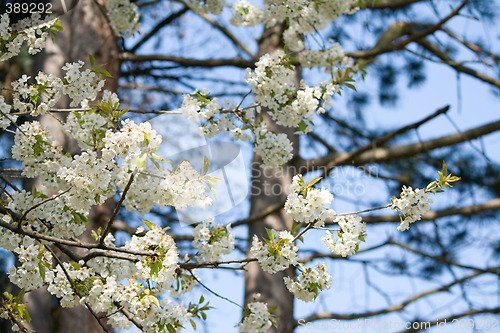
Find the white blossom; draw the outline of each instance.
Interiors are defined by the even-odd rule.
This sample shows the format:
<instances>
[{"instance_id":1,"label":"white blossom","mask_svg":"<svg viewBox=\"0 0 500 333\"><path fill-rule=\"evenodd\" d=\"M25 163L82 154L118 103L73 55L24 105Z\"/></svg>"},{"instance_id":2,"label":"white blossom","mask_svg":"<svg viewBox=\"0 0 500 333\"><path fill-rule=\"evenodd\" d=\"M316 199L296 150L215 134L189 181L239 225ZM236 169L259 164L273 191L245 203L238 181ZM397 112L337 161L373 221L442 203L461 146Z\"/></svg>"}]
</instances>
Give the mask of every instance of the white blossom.
<instances>
[{"instance_id":1,"label":"white blossom","mask_svg":"<svg viewBox=\"0 0 500 333\"><path fill-rule=\"evenodd\" d=\"M266 303L260 302L253 302L248 304L244 311L244 315L241 323L236 325L240 330L241 333L265 333L272 326L271 315L268 308Z\"/></svg>"},{"instance_id":2,"label":"white blossom","mask_svg":"<svg viewBox=\"0 0 500 333\"><path fill-rule=\"evenodd\" d=\"M429 211L429 207L433 200L428 197L428 193L422 189L418 189L414 190L410 187L403 186L403 188L399 198L392 198L392 209L399 211L401 215L401 223L397 230L403 231L409 229L410 224L420 220L422 215Z\"/></svg>"},{"instance_id":3,"label":"white blossom","mask_svg":"<svg viewBox=\"0 0 500 333\"><path fill-rule=\"evenodd\" d=\"M111 26L115 33L120 36L129 37L136 33L139 29L139 16L140 16L138 8L136 4L132 3L128 0L109 0L106 2L107 14Z\"/></svg>"},{"instance_id":4,"label":"white blossom","mask_svg":"<svg viewBox=\"0 0 500 333\"><path fill-rule=\"evenodd\" d=\"M286 269L291 265L296 265L298 262L297 252L298 250L298 246L294 245L292 241L294 238L292 234L288 231L283 231L269 230L268 232L269 240L265 239L262 241L255 235L254 235L250 251L257 259L262 269L269 273L275 273Z\"/></svg>"},{"instance_id":5,"label":"white blossom","mask_svg":"<svg viewBox=\"0 0 500 333\"><path fill-rule=\"evenodd\" d=\"M285 284L289 291L294 294L295 297L306 302L311 302L315 300L320 291L330 289L332 281L325 262L319 264L314 268L307 268L303 265L299 266L304 270L294 279L288 277L284 277Z\"/></svg>"},{"instance_id":6,"label":"white blossom","mask_svg":"<svg viewBox=\"0 0 500 333\"><path fill-rule=\"evenodd\" d=\"M344 257L354 254L358 251L360 242L365 240L366 225L358 215L348 215L346 216L339 216L333 221L339 224L340 229L336 236L328 230L326 236L322 236L321 239L331 252L335 253Z\"/></svg>"},{"instance_id":7,"label":"white blossom","mask_svg":"<svg viewBox=\"0 0 500 333\"><path fill-rule=\"evenodd\" d=\"M210 226L213 221L213 218L205 221L194 228L193 233L194 238L193 245L200 253L197 260L211 262L218 261L221 255L231 253L234 248L234 234L229 233L231 229L230 225L224 226L220 225Z\"/></svg>"}]
</instances>

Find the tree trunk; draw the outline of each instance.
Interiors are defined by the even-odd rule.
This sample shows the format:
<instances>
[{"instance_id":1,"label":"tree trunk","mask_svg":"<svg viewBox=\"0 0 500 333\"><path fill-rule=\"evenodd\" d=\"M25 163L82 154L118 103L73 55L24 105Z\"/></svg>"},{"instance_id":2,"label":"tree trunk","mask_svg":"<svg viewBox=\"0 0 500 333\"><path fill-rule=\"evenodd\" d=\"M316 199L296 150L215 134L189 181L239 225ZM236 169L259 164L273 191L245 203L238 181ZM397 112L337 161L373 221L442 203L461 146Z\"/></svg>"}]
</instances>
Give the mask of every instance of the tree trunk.
<instances>
[{"instance_id":1,"label":"tree trunk","mask_svg":"<svg viewBox=\"0 0 500 333\"><path fill-rule=\"evenodd\" d=\"M94 56L97 64L106 64L105 69L109 71L113 77L106 80L105 89L116 91L120 65L118 59L118 45L103 15L96 4L91 0L81 0L73 9L61 17L62 24L64 31L55 34L55 41L48 40L46 50L35 58L34 69L35 76L40 70L63 78L64 72L60 69L66 63L81 60L88 66L89 53ZM87 309L81 306L67 309L60 307L56 298L48 293L45 288L28 293L24 298L32 319L31 328L37 333L102 333L102 329L96 320ZM60 123L49 114L40 119L41 124L50 129L50 134L71 153L77 153L79 149L75 141L69 139L64 135ZM109 200L100 207L94 207L89 216L89 228L96 229L107 221L114 208L113 200ZM56 107L69 108L69 100L63 98ZM87 241L92 241L90 234L86 233L81 237Z\"/></svg>"},{"instance_id":2,"label":"tree trunk","mask_svg":"<svg viewBox=\"0 0 500 333\"><path fill-rule=\"evenodd\" d=\"M293 317L294 298L285 285L283 280L284 276L295 276L295 269L291 267L284 271L272 274L263 271L257 262L251 262L246 266L245 279L245 305L253 301L253 296L256 292L261 294L259 301L266 302L269 307L278 306L277 310L273 313L278 319L278 328L272 327L268 332L283 333L289 333L293 332L294 315ZM255 155L252 162L251 193L251 204L250 215L255 214L272 205L285 202L287 194L287 190L295 173L292 160L284 166L282 170L274 169L263 169L259 167L262 161L260 157ZM265 228L280 230L285 229L290 229L293 221L281 210L278 212L270 215L261 220L249 224L249 240L247 255L251 257L250 250L253 234L260 238L267 235ZM273 27L265 29L259 44L258 58L267 53L272 53L283 48L282 34L285 27L281 24ZM278 133L285 133L294 146L292 154L297 156L299 144L298 136L294 135L295 129L276 125L268 115L263 115L269 129ZM298 86L301 76L301 71L297 67L295 79Z\"/></svg>"}]
</instances>

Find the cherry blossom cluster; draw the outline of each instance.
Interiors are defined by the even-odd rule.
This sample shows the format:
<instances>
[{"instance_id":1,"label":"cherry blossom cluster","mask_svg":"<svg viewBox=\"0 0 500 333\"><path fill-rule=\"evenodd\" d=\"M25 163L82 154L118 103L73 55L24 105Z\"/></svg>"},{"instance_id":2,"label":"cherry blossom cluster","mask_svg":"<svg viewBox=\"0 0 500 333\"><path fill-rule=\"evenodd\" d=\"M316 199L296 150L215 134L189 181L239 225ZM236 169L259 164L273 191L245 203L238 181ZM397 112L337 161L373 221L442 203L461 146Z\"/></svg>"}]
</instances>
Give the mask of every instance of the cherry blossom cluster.
<instances>
[{"instance_id":1,"label":"cherry blossom cluster","mask_svg":"<svg viewBox=\"0 0 500 333\"><path fill-rule=\"evenodd\" d=\"M0 125L3 129L9 126L9 122L13 123L17 120L16 116L9 114L14 112L29 113L33 116L44 114L54 107L64 93L71 99L71 106L79 106L88 107L90 102L95 101L106 81L98 79L100 75L110 76L107 72L99 69L98 66L89 69L81 70L84 65L84 61L79 61L74 63L67 63L61 68L67 72L63 79L59 78L52 74L46 74L40 71L35 78L36 83L29 83L31 77L24 74L21 78L11 83L13 91L13 104L8 106L2 96L0 103L0 107L2 111L0 118ZM113 99L111 93L105 91L103 101L109 104ZM79 116L77 114L71 117Z\"/></svg>"},{"instance_id":2,"label":"cherry blossom cluster","mask_svg":"<svg viewBox=\"0 0 500 333\"><path fill-rule=\"evenodd\" d=\"M14 24L11 24L8 14L2 14L0 17L0 61L5 61L19 54L22 46L25 41L27 42L28 52L33 55L41 51L46 46L46 40L50 33L54 33L63 29L58 19L46 21L40 18L40 13L34 12L31 17L21 20Z\"/></svg>"},{"instance_id":3,"label":"cherry blossom cluster","mask_svg":"<svg viewBox=\"0 0 500 333\"><path fill-rule=\"evenodd\" d=\"M230 135L236 140L248 141L251 137L247 132L251 132L254 137L254 152L263 158L263 168L277 168L281 167L292 158L292 153L293 148L291 143L287 136L283 133L277 134L267 129L263 122L256 123L255 119L254 108L248 108L245 110L240 110L235 107L241 125L243 120L243 126L237 126L235 119L227 114L221 114L221 108L217 98L209 99L208 92L204 90L201 93L196 91L192 94L184 96L183 103L180 110L185 117L194 122L202 121L202 123L199 129L202 135L206 137L211 137L221 132L224 132Z\"/></svg>"},{"instance_id":4,"label":"cherry blossom cluster","mask_svg":"<svg viewBox=\"0 0 500 333\"><path fill-rule=\"evenodd\" d=\"M39 72L35 79L37 83L31 85L28 81L31 77L24 75L18 80L11 83L13 90L15 91L13 95L13 109L25 113L30 113L34 116L46 113L50 108L54 107L62 95L63 81L59 78L53 75L47 75L43 72Z\"/></svg>"},{"instance_id":5,"label":"cherry blossom cluster","mask_svg":"<svg viewBox=\"0 0 500 333\"><path fill-rule=\"evenodd\" d=\"M255 136L254 152L261 156L263 164L262 165L263 168L280 168L293 157L292 152L293 148L290 141L285 133L279 133L277 134L269 130L265 127L258 127L256 130Z\"/></svg>"},{"instance_id":6,"label":"cherry blossom cluster","mask_svg":"<svg viewBox=\"0 0 500 333\"><path fill-rule=\"evenodd\" d=\"M266 24L271 25L276 23L285 21L289 22L289 26L284 35L285 42L291 51L299 51L303 49L304 45L300 36L309 33L313 33L317 30L324 29L332 21L342 14L351 14L358 10L357 5L359 1L353 0L311 1L301 0L287 0L274 2L266 8Z\"/></svg>"},{"instance_id":7,"label":"cherry blossom cluster","mask_svg":"<svg viewBox=\"0 0 500 333\"><path fill-rule=\"evenodd\" d=\"M365 240L366 234L366 225L358 215L348 215L346 216L339 216L334 219L334 222L338 223L340 228L336 234L336 236L328 230L326 236L322 236L321 239L331 252L335 253L344 257L357 253L360 242Z\"/></svg>"},{"instance_id":8,"label":"cherry blossom cluster","mask_svg":"<svg viewBox=\"0 0 500 333\"><path fill-rule=\"evenodd\" d=\"M273 325L273 318L271 309L268 308L266 303L262 302L253 302L248 304L244 310L242 322L235 326L240 329L240 333L263 333L267 332L269 328Z\"/></svg>"},{"instance_id":9,"label":"cherry blossom cluster","mask_svg":"<svg viewBox=\"0 0 500 333\"><path fill-rule=\"evenodd\" d=\"M171 297L177 298L181 295L190 292L197 284L197 279L194 274L194 270L192 270L190 274L186 274L183 270L177 269L175 273L175 278L172 284L168 285L168 290Z\"/></svg>"},{"instance_id":10,"label":"cherry blossom cluster","mask_svg":"<svg viewBox=\"0 0 500 333\"><path fill-rule=\"evenodd\" d=\"M226 0L193 0L192 2L201 12L206 13L210 12L216 15L219 15L224 7L226 3Z\"/></svg>"},{"instance_id":11,"label":"cherry blossom cluster","mask_svg":"<svg viewBox=\"0 0 500 333\"><path fill-rule=\"evenodd\" d=\"M236 26L253 26L257 25L261 23L264 17L264 12L257 6L253 4L246 0L238 0L232 3L231 7L233 14L230 23Z\"/></svg>"},{"instance_id":12,"label":"cherry blossom cluster","mask_svg":"<svg viewBox=\"0 0 500 333\"><path fill-rule=\"evenodd\" d=\"M74 63L65 63L67 64L61 68L67 72L64 78L64 84L62 88L62 92L70 97L72 101L69 106L77 106L84 101L88 100L93 101L97 97L97 93L101 90L105 82L104 80L99 80L95 70L91 69L80 70L84 65L84 61L79 61Z\"/></svg>"},{"instance_id":13,"label":"cherry blossom cluster","mask_svg":"<svg viewBox=\"0 0 500 333\"><path fill-rule=\"evenodd\" d=\"M294 243L294 237L288 230L281 231L271 230L267 230L269 239L263 238L262 242L255 234L253 239L250 251L252 254L258 261L262 269L267 272L272 274L286 269L291 265L296 265L298 262L298 255L297 257L298 247Z\"/></svg>"},{"instance_id":14,"label":"cherry blossom cluster","mask_svg":"<svg viewBox=\"0 0 500 333\"><path fill-rule=\"evenodd\" d=\"M317 220L322 221L336 213L332 210L323 210L326 206L330 205L333 200L333 195L326 188L319 189L311 187L311 183L307 187L301 175L299 174L292 178L292 183L289 187L289 193L285 205L285 212L294 220L298 222L312 222Z\"/></svg>"},{"instance_id":15,"label":"cherry blossom cluster","mask_svg":"<svg viewBox=\"0 0 500 333\"><path fill-rule=\"evenodd\" d=\"M33 191L33 193L22 190L23 191L12 193L8 208L22 216L25 216L25 220L28 221L32 229L51 236L64 237L72 237L79 236L85 231L86 227L85 223L86 219L84 215L71 206L70 202L66 196L61 196L49 201L45 201L49 198L42 192ZM43 216L43 222L38 218Z\"/></svg>"},{"instance_id":16,"label":"cherry blossom cluster","mask_svg":"<svg viewBox=\"0 0 500 333\"><path fill-rule=\"evenodd\" d=\"M221 225L209 226L213 222L213 218L205 221L194 228L193 233L194 238L193 245L200 253L197 257L198 261L203 262L211 262L218 261L222 255L231 253L234 248L234 234L229 233L231 229L230 225L224 226Z\"/></svg>"},{"instance_id":17,"label":"cherry blossom cluster","mask_svg":"<svg viewBox=\"0 0 500 333\"><path fill-rule=\"evenodd\" d=\"M51 268L52 256L50 252L41 247L31 238L24 238L22 242L13 251L17 256L20 263L19 267L13 267L9 269L8 275L12 283L27 291L36 289L42 287L44 283L52 280L54 274L47 267Z\"/></svg>"},{"instance_id":18,"label":"cherry blossom cluster","mask_svg":"<svg viewBox=\"0 0 500 333\"><path fill-rule=\"evenodd\" d=\"M61 146L56 145L55 139L51 137L47 130L43 128L37 120L31 122L26 122L19 126L14 139L14 144L11 150L13 158L22 162L23 171L21 175L31 178L38 177L44 186L52 188L56 188L63 185L62 180L56 176L61 166L69 166L71 162L71 158L64 154Z\"/></svg>"},{"instance_id":19,"label":"cherry blossom cluster","mask_svg":"<svg viewBox=\"0 0 500 333\"><path fill-rule=\"evenodd\" d=\"M302 271L295 279L289 277L285 277L284 280L286 286L291 293L293 293L296 298L306 302L311 302L315 300L320 291L329 289L332 283L332 278L328 271L326 263L322 262L314 268L307 268L304 264L299 264Z\"/></svg>"},{"instance_id":20,"label":"cherry blossom cluster","mask_svg":"<svg viewBox=\"0 0 500 333\"><path fill-rule=\"evenodd\" d=\"M132 3L128 0L108 0L106 3L107 14L109 21L111 27L118 36L122 37L129 37L135 34L139 29L139 13L138 8L136 4Z\"/></svg>"},{"instance_id":21,"label":"cherry blossom cluster","mask_svg":"<svg viewBox=\"0 0 500 333\"><path fill-rule=\"evenodd\" d=\"M332 95L340 91L340 85L326 82L310 87L302 80L299 87L295 87L294 82L295 68L290 63L291 59L283 51L279 51L274 55L266 54L257 62L255 70L246 69L246 81L251 85L254 95L254 104L250 107L241 110L239 105L229 110L232 114L222 114L222 109L217 98L210 99L206 90L184 96L183 103L180 110L187 119L202 123L199 129L204 136L211 137L221 132L225 132L231 135L236 140L247 140L251 137L246 132L250 132L254 138L254 151L263 158L263 168L280 168L292 158L292 145L288 137L282 133L278 134L268 129L265 122L261 119L256 119L255 112L259 113L263 107L277 124L298 129L298 133L305 133L311 131L312 118L315 113L324 113L326 108L330 108Z\"/></svg>"},{"instance_id":22,"label":"cherry blossom cluster","mask_svg":"<svg viewBox=\"0 0 500 333\"><path fill-rule=\"evenodd\" d=\"M403 188L399 198L392 198L392 208L400 213L401 217L401 223L397 230L403 231L409 229L410 224L421 219L421 216L429 210L429 205L434 201L428 197L428 193L423 189L418 189L414 190L410 187L403 186Z\"/></svg>"},{"instance_id":23,"label":"cherry blossom cluster","mask_svg":"<svg viewBox=\"0 0 500 333\"><path fill-rule=\"evenodd\" d=\"M0 129L5 129L10 126L11 123L15 123L17 120L18 116L16 115L10 114L12 110L12 109L11 105L7 104L3 96L0 96Z\"/></svg>"},{"instance_id":24,"label":"cherry blossom cluster","mask_svg":"<svg viewBox=\"0 0 500 333\"><path fill-rule=\"evenodd\" d=\"M167 298L158 298L167 291L172 291L173 297L177 297L180 292L187 292L194 287L194 280L178 274L179 270L177 252L173 238L158 226L148 223L150 230L144 234L144 228L139 228L137 233L121 250L151 254L134 263L133 262L134 255L124 259L117 259L101 256L90 260L87 266L84 261L65 263L56 266L52 273L48 291L61 299L61 306L70 307L80 304L88 306L95 311L107 313L110 317L109 323L116 328L127 329L132 325L130 318L138 320L145 332L179 331L183 327L183 323L199 310L198 306L191 305L187 308L180 303L176 305ZM114 239L112 235L107 235L105 242L106 247L113 248ZM183 284L181 288L175 287L173 283L179 283L179 279L183 279ZM130 316L126 316L121 309L125 309Z\"/></svg>"},{"instance_id":25,"label":"cherry blossom cluster","mask_svg":"<svg viewBox=\"0 0 500 333\"><path fill-rule=\"evenodd\" d=\"M250 84L255 95L254 100L259 106L268 108L271 116L277 124L289 127L298 127L301 122L308 123L308 120L313 116L315 112L325 112L321 105L324 100L328 108L330 106L329 102L334 93L339 91L340 87L326 82L310 88L303 80L298 88L294 86L295 67L290 63L291 59L283 51L279 51L272 55L268 54L261 57L257 63L255 70L246 69L246 81ZM304 129L300 128L298 129L304 132Z\"/></svg>"}]
</instances>

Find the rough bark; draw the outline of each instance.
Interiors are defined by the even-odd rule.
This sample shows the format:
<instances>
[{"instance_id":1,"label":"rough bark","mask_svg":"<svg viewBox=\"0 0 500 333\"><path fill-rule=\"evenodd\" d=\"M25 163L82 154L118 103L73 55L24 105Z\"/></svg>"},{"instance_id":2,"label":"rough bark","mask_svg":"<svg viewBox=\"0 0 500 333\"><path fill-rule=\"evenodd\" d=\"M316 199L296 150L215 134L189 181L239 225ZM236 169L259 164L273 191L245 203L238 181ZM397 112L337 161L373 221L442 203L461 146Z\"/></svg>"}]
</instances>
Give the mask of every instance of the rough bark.
<instances>
[{"instance_id":1,"label":"rough bark","mask_svg":"<svg viewBox=\"0 0 500 333\"><path fill-rule=\"evenodd\" d=\"M64 31L56 34L54 42L49 40L44 52L34 58L34 74L42 71L64 77L64 72L60 69L66 63L81 60L88 63L88 55L92 54L96 60L96 64L106 64L105 68L113 75L113 79L109 78L106 81L105 89L116 91L119 71L118 50L118 45L97 5L91 0L81 0L74 9L61 17ZM69 309L60 308L57 299L44 289L40 289L27 294L24 299L32 318L31 329L39 333L78 333L82 332L91 333L102 333L102 329L88 310L81 306ZM76 153L78 149L77 144L66 137L62 131L60 123L51 115L41 117L40 122L51 130L51 135L70 152ZM103 225L114 208L112 200L108 200L103 206L94 208L89 217L89 227L96 229L99 225ZM57 107L65 108L69 106L69 100L62 99ZM82 239L90 241L90 234L83 234ZM32 188L33 183L27 186Z\"/></svg>"},{"instance_id":2,"label":"rough bark","mask_svg":"<svg viewBox=\"0 0 500 333\"><path fill-rule=\"evenodd\" d=\"M273 313L277 318L279 324L277 328L271 328L268 332L283 333L292 333L294 326L294 319L293 315L294 303L293 295L288 291L283 281L284 276L294 276L294 267L275 274L270 274L263 271L257 262L251 262L246 266L245 279L245 304L252 302L255 293L261 294L259 300L267 303L269 307L278 306L277 310ZM259 167L262 163L260 156L254 156L252 163L251 191L251 216L258 213L268 207L284 201L286 197L286 192L292 178L295 174L292 162L285 165L282 170L272 169L263 170ZM280 230L291 229L292 220L281 210L275 213L267 216L256 223L249 224L249 243L247 253L251 255L249 251L253 235L260 237L268 237L265 228ZM267 53L272 53L282 48L282 38L283 26L275 26L271 28L266 28L259 43L259 57ZM298 152L298 138L294 133L294 129L276 125L266 114L264 118L268 125L268 128L275 132L287 134L294 147L293 155L296 156ZM300 69L296 69L296 85L300 79Z\"/></svg>"}]
</instances>

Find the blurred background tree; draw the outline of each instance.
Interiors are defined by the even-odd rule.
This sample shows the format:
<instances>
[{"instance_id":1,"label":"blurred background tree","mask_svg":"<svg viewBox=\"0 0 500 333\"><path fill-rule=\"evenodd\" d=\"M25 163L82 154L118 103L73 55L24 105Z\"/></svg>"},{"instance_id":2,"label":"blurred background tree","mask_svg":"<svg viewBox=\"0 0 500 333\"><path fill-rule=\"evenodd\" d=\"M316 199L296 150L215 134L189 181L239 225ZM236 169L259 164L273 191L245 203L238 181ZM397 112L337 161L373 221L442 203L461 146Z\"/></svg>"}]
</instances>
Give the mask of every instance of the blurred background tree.
<instances>
[{"instance_id":1,"label":"blurred background tree","mask_svg":"<svg viewBox=\"0 0 500 333\"><path fill-rule=\"evenodd\" d=\"M242 295L224 294L227 284L210 286L213 290L238 302L248 302L256 291L271 306L278 305L279 327L272 331L285 333L316 325L327 332L332 319L414 322L427 321L436 324L444 319L474 318L477 328L486 328L486 322L497 318L500 310L498 277L500 262L499 212L500 172L497 155L500 124L494 105L500 89L498 44L497 1L365 0L357 14L339 17L328 29L305 38L306 45L313 49L323 48L330 38L340 43L349 55L366 69L365 81L357 75L356 91L342 91L342 97L335 97L334 107L316 118L314 132L294 137L293 131L275 125L266 117L270 127L287 134L294 144L296 156L282 172L276 170L260 171L258 156L253 159L250 183L252 188L248 202L237 207L230 217L227 213L219 223L232 224L239 234L237 247L244 255L253 235L264 236L266 226L278 229L289 228L292 223L282 210L287 192L276 195L265 190L276 186L286 188L295 172L308 173L308 177L326 176L319 186L329 187L335 196L334 207L337 212L355 211L387 204L392 196L398 196L402 185L425 188L445 159L449 170L463 178L448 199L436 200L430 213L404 233L395 230L400 218L396 214L378 215L374 211L362 215L368 223L368 242L361 247L360 254L345 259L309 245L320 237L318 232L306 236L303 262L329 260L335 287L317 300L319 305L307 306L295 300L282 284L283 275L294 275L292 270L273 275L262 272L255 263L247 264L245 273L237 272L224 276L232 281L245 280ZM123 105L139 111L132 116L143 121L156 116L148 110L173 110L180 106L182 95L197 89L208 88L211 96L239 101L248 94L249 88L244 80L244 68L253 67L261 55L283 49L283 26L245 29L231 26L228 7L220 17L202 13L188 1L142 0L135 2L141 10L141 34L126 40L112 38L95 1L81 0L78 6L65 16L65 31L45 53L30 65L56 74L64 63L84 59L91 53L114 74L110 87L117 87ZM55 300L52 305L30 307L33 318L40 310L48 325L34 328L37 332L92 332L85 326L91 319L75 323L77 316L57 316ZM26 56L0 70L5 85L27 71L30 58ZM180 232L175 211L157 209L156 215L163 225ZM122 210L117 232L130 232L137 218ZM4 186L18 179L10 160L5 160L1 175ZM296 79L317 80L329 74L298 68ZM233 324L220 324L215 316L213 331L229 331ZM179 238L180 255L196 251ZM74 16L82 7L91 12L85 20ZM472 107L465 101L479 98ZM487 95L490 102L479 100ZM105 207L98 214L106 214Z\"/></svg>"}]
</instances>

